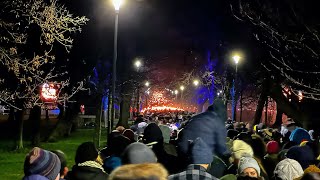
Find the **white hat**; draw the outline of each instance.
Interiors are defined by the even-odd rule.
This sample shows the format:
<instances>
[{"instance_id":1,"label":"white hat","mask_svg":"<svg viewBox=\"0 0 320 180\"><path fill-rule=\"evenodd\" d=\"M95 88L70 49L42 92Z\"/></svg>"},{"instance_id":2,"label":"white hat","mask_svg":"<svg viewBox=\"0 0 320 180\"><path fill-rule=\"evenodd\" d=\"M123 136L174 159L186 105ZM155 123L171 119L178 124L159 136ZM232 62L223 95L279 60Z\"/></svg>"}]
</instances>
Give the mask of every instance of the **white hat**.
<instances>
[{"instance_id":1,"label":"white hat","mask_svg":"<svg viewBox=\"0 0 320 180\"><path fill-rule=\"evenodd\" d=\"M293 179L301 177L304 173L304 172L301 166L297 161L292 159L286 158L278 163L274 171L274 175L279 178L283 180L293 180Z\"/></svg>"}]
</instances>

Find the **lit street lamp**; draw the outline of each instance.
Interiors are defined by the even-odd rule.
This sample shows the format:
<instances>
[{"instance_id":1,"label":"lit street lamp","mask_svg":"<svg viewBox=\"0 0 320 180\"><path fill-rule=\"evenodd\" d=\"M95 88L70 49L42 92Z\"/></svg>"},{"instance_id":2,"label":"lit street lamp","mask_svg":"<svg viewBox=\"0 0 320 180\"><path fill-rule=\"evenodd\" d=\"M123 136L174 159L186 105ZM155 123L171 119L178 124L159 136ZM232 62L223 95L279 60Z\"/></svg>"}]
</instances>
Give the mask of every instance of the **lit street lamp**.
<instances>
[{"instance_id":1,"label":"lit street lamp","mask_svg":"<svg viewBox=\"0 0 320 180\"><path fill-rule=\"evenodd\" d=\"M146 87L149 87L150 83L147 81L145 84Z\"/></svg>"},{"instance_id":2,"label":"lit street lamp","mask_svg":"<svg viewBox=\"0 0 320 180\"><path fill-rule=\"evenodd\" d=\"M115 119L115 97L116 79L116 67L118 52L117 53L118 28L119 14L120 6L122 5L123 1L124 0L113 0L113 4L115 9L115 22L114 41L114 52L112 70L113 68L112 77L112 102L111 113L111 117L109 114L110 119L109 120L111 119L111 121L108 127L110 133Z\"/></svg>"},{"instance_id":3,"label":"lit street lamp","mask_svg":"<svg viewBox=\"0 0 320 180\"><path fill-rule=\"evenodd\" d=\"M233 55L232 59L233 59L236 66L236 74L237 72L237 67L239 62L241 58L240 55L236 54L234 55Z\"/></svg>"},{"instance_id":4,"label":"lit street lamp","mask_svg":"<svg viewBox=\"0 0 320 180\"><path fill-rule=\"evenodd\" d=\"M183 97L183 92L185 88L182 84L182 86L180 86L181 94L181 102Z\"/></svg>"},{"instance_id":5,"label":"lit street lamp","mask_svg":"<svg viewBox=\"0 0 320 180\"><path fill-rule=\"evenodd\" d=\"M233 81L233 85L231 93L232 99L232 120L235 121L236 121L236 103L237 105L236 98L236 89L235 85L236 87L237 74L238 68L238 64L241 58L241 56L237 54L234 54L232 57L233 60L235 64L235 69L236 73L234 78Z\"/></svg>"},{"instance_id":6,"label":"lit street lamp","mask_svg":"<svg viewBox=\"0 0 320 180\"><path fill-rule=\"evenodd\" d=\"M174 93L176 95L176 99L177 101L178 90L175 90Z\"/></svg>"},{"instance_id":7,"label":"lit street lamp","mask_svg":"<svg viewBox=\"0 0 320 180\"><path fill-rule=\"evenodd\" d=\"M199 81L198 80L194 80L193 83L196 87L197 86L199 85Z\"/></svg>"},{"instance_id":8,"label":"lit street lamp","mask_svg":"<svg viewBox=\"0 0 320 180\"><path fill-rule=\"evenodd\" d=\"M138 69L138 71L141 66L142 66L142 62L140 60L136 60L134 64Z\"/></svg>"}]
</instances>

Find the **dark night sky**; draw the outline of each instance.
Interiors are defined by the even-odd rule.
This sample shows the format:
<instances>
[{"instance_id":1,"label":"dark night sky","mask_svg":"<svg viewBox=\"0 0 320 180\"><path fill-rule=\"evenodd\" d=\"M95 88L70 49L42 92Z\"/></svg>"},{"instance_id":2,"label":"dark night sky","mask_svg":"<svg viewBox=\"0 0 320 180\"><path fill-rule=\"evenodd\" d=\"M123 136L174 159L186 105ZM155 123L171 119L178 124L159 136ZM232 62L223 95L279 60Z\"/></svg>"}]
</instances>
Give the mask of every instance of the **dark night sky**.
<instances>
[{"instance_id":1,"label":"dark night sky","mask_svg":"<svg viewBox=\"0 0 320 180\"><path fill-rule=\"evenodd\" d=\"M119 28L119 64L124 63L130 65L128 59L138 56L142 56L147 58L154 62L159 60L168 59L170 64L168 71L177 69L180 66L183 59L183 53L193 49L203 52L208 49L212 49L220 45L220 43L227 44L226 48L229 49L237 48L247 50L252 46L247 42L251 41L251 35L248 29L232 16L228 1L222 0L151 0L129 1L127 0L120 11ZM114 19L114 10L110 1L106 0L69 0L66 4L72 13L79 15L86 15L90 20L87 26L84 27L83 32L76 37L74 47L71 54L72 68L83 71L83 67L89 74L89 69L93 67L99 58L108 61L112 61L113 45ZM246 56L250 57L249 52L246 51Z\"/></svg>"}]
</instances>

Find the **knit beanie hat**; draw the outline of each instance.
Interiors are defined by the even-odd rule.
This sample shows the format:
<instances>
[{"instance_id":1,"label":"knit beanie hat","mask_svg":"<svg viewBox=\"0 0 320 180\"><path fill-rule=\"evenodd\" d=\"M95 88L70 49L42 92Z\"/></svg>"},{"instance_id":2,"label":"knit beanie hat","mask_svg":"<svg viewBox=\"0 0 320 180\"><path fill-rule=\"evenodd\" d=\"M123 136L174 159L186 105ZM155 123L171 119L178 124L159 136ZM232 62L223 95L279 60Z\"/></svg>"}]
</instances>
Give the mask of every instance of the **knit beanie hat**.
<instances>
[{"instance_id":1,"label":"knit beanie hat","mask_svg":"<svg viewBox=\"0 0 320 180\"><path fill-rule=\"evenodd\" d=\"M283 180L293 180L293 179L301 177L303 174L304 173L302 168L300 164L295 160L287 158L278 163L274 171L274 176L279 178Z\"/></svg>"},{"instance_id":2,"label":"knit beanie hat","mask_svg":"<svg viewBox=\"0 0 320 180\"><path fill-rule=\"evenodd\" d=\"M269 154L276 154L278 153L280 149L279 144L277 141L269 141L266 145L268 155Z\"/></svg>"},{"instance_id":3,"label":"knit beanie hat","mask_svg":"<svg viewBox=\"0 0 320 180\"><path fill-rule=\"evenodd\" d=\"M150 123L144 130L143 142L146 144L154 142L158 142L160 144L164 143L163 142L163 137L162 132L158 125L154 123Z\"/></svg>"},{"instance_id":4,"label":"knit beanie hat","mask_svg":"<svg viewBox=\"0 0 320 180\"><path fill-rule=\"evenodd\" d=\"M124 151L122 155L122 163L125 164L132 164L151 163L156 163L157 161L156 155L154 153L148 146L144 144L139 142L135 142L135 143L130 144Z\"/></svg>"},{"instance_id":5,"label":"knit beanie hat","mask_svg":"<svg viewBox=\"0 0 320 180\"><path fill-rule=\"evenodd\" d=\"M110 143L109 142L109 147L108 147L111 153L116 156L120 157L122 153L129 144L131 144L131 143L130 139L122 135L119 136L112 139L109 139Z\"/></svg>"},{"instance_id":6,"label":"knit beanie hat","mask_svg":"<svg viewBox=\"0 0 320 180\"><path fill-rule=\"evenodd\" d=\"M253 157L254 153L253 154L253 150L250 145L249 145L243 141L241 140L235 140L234 139L233 144L231 148L231 153L234 158L239 159L243 156L249 156Z\"/></svg>"},{"instance_id":7,"label":"knit beanie hat","mask_svg":"<svg viewBox=\"0 0 320 180\"><path fill-rule=\"evenodd\" d=\"M203 138L198 137L192 142L191 143L189 147L190 147L190 151L191 155L190 154L191 159L191 163L194 164L211 164L213 160L213 155L212 151L214 151L201 139Z\"/></svg>"},{"instance_id":8,"label":"knit beanie hat","mask_svg":"<svg viewBox=\"0 0 320 180\"><path fill-rule=\"evenodd\" d=\"M257 162L254 158L250 157L247 157L245 156L241 158L239 162L238 168L238 172L239 176L246 168L254 168L257 172L259 177L260 175L260 168Z\"/></svg>"},{"instance_id":9,"label":"knit beanie hat","mask_svg":"<svg viewBox=\"0 0 320 180\"><path fill-rule=\"evenodd\" d=\"M288 151L286 155L287 158L293 159L299 162L303 169L305 169L311 165L315 163L316 158L312 149L308 146L292 146Z\"/></svg>"},{"instance_id":10,"label":"knit beanie hat","mask_svg":"<svg viewBox=\"0 0 320 180\"><path fill-rule=\"evenodd\" d=\"M28 153L25 159L24 166L24 172L25 176L36 175L40 175L46 177L50 180L55 180L58 175L60 171L61 166L60 161L57 155L49 151L42 149L38 147L35 147Z\"/></svg>"},{"instance_id":11,"label":"knit beanie hat","mask_svg":"<svg viewBox=\"0 0 320 180\"><path fill-rule=\"evenodd\" d=\"M316 173L320 173L320 169L316 166L314 165L310 165L309 167L304 170L305 175L307 173L311 173L315 172Z\"/></svg>"},{"instance_id":12,"label":"knit beanie hat","mask_svg":"<svg viewBox=\"0 0 320 180\"><path fill-rule=\"evenodd\" d=\"M77 164L82 163L88 161L95 161L97 159L98 155L98 151L93 143L94 142L85 142L78 146L76 153L75 160L76 165Z\"/></svg>"},{"instance_id":13,"label":"knit beanie hat","mask_svg":"<svg viewBox=\"0 0 320 180\"><path fill-rule=\"evenodd\" d=\"M129 138L131 142L134 142L135 140L135 136L134 132L130 129L125 129L122 134L124 136L128 138L128 140Z\"/></svg>"},{"instance_id":14,"label":"knit beanie hat","mask_svg":"<svg viewBox=\"0 0 320 180\"><path fill-rule=\"evenodd\" d=\"M233 139L240 133L238 131L233 129L229 129L228 131L227 129L227 137L231 138L229 139Z\"/></svg>"},{"instance_id":15,"label":"knit beanie hat","mask_svg":"<svg viewBox=\"0 0 320 180\"><path fill-rule=\"evenodd\" d=\"M310 138L309 132L304 129L300 128L296 128L291 134L289 138L289 140L295 142L296 144L300 144L301 142L305 140L307 141L311 141L311 136Z\"/></svg>"}]
</instances>

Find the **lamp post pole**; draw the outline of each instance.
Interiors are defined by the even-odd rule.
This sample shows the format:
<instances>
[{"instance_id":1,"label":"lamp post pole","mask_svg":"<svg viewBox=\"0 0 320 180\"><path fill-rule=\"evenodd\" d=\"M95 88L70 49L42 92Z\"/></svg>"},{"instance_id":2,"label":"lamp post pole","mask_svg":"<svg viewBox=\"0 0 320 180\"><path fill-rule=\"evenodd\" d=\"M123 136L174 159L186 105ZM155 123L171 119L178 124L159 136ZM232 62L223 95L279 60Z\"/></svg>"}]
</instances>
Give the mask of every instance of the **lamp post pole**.
<instances>
[{"instance_id":1,"label":"lamp post pole","mask_svg":"<svg viewBox=\"0 0 320 180\"><path fill-rule=\"evenodd\" d=\"M232 119L235 123L236 119L236 110L237 112L236 105L237 105L236 98L236 88L237 78L238 64L241 57L239 55L235 55L231 58L233 58L235 65L235 76L233 80L233 85L231 94L232 96Z\"/></svg>"},{"instance_id":2,"label":"lamp post pole","mask_svg":"<svg viewBox=\"0 0 320 180\"><path fill-rule=\"evenodd\" d=\"M118 29L119 13L119 9L115 8L115 23L114 40L114 50L113 55L112 78L112 100L111 106L112 104L111 111L111 120L108 127L109 132L111 132L115 118L115 99L116 81L116 70L117 64L116 66L118 54L117 50L118 38Z\"/></svg>"}]
</instances>

